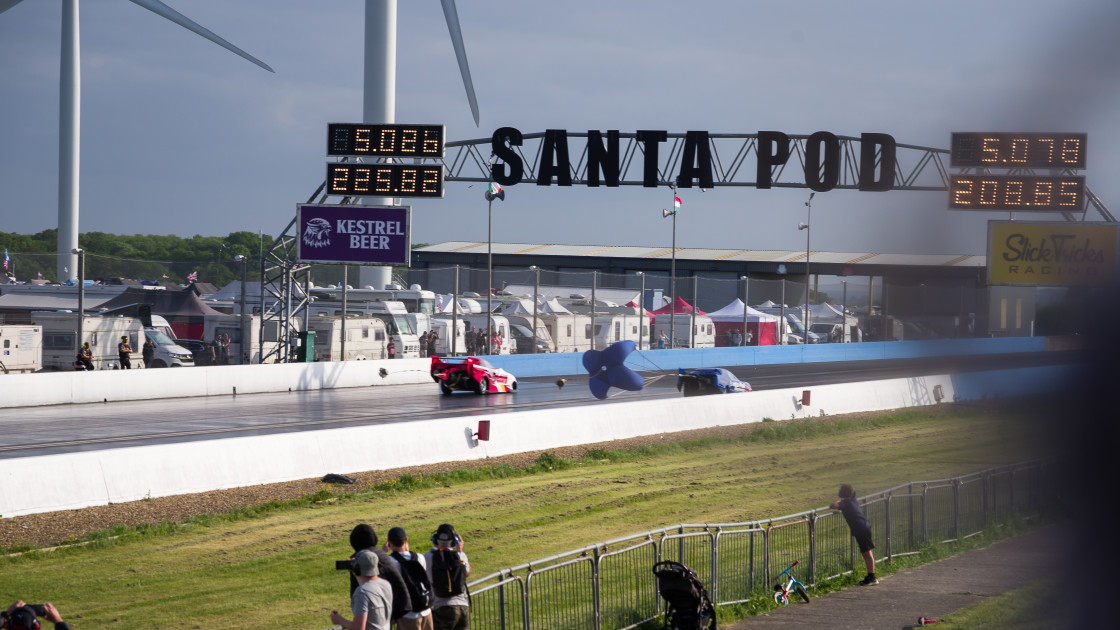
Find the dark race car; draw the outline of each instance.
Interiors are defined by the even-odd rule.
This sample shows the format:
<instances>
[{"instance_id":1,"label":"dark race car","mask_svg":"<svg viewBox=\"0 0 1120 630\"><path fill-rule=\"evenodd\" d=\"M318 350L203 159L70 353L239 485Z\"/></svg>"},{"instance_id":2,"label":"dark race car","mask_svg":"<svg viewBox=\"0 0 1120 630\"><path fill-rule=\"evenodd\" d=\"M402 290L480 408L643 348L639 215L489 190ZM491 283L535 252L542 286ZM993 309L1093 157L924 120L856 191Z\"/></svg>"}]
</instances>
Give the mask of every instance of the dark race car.
<instances>
[{"instance_id":1,"label":"dark race car","mask_svg":"<svg viewBox=\"0 0 1120 630\"><path fill-rule=\"evenodd\" d=\"M679 369L677 389L687 396L744 392L751 392L751 384L740 380L728 370L721 368L695 368L693 369Z\"/></svg>"},{"instance_id":2,"label":"dark race car","mask_svg":"<svg viewBox=\"0 0 1120 630\"><path fill-rule=\"evenodd\" d=\"M502 369L494 367L486 359L477 357L441 357L432 356L431 376L440 386L441 393L446 395L456 391L471 391L477 394L486 394L516 391L517 387L516 377Z\"/></svg>"}]
</instances>

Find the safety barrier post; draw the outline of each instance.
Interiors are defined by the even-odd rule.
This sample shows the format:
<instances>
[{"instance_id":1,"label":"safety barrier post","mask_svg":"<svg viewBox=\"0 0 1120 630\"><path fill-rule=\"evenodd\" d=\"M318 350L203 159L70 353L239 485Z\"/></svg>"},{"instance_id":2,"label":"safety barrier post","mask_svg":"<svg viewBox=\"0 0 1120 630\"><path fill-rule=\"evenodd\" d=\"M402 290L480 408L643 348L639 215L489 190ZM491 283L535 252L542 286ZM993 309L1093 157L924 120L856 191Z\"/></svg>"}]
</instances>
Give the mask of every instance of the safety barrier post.
<instances>
[{"instance_id":1,"label":"safety barrier post","mask_svg":"<svg viewBox=\"0 0 1120 630\"><path fill-rule=\"evenodd\" d=\"M888 560L892 558L892 522L891 513L892 493L888 492L885 498L885 508L886 514L885 518L886 526L886 533L885 537L886 543L886 557Z\"/></svg>"},{"instance_id":2,"label":"safety barrier post","mask_svg":"<svg viewBox=\"0 0 1120 630\"><path fill-rule=\"evenodd\" d=\"M953 498L953 540L960 540L960 495L961 479L958 477L952 480Z\"/></svg>"},{"instance_id":3,"label":"safety barrier post","mask_svg":"<svg viewBox=\"0 0 1120 630\"><path fill-rule=\"evenodd\" d=\"M720 602L719 595L719 550L720 539L722 532L722 527L717 527L711 547L711 597L714 604Z\"/></svg>"},{"instance_id":4,"label":"safety barrier post","mask_svg":"<svg viewBox=\"0 0 1120 630\"><path fill-rule=\"evenodd\" d=\"M601 626L601 607L600 576L599 565L600 559L599 550L596 546L593 550L593 557L591 573L592 589L592 608L593 630L600 630Z\"/></svg>"},{"instance_id":5,"label":"safety barrier post","mask_svg":"<svg viewBox=\"0 0 1120 630\"><path fill-rule=\"evenodd\" d=\"M818 567L817 556L816 523L817 519L816 510L809 514L808 520L809 536L809 557L810 585L816 585L817 565Z\"/></svg>"},{"instance_id":6,"label":"safety barrier post","mask_svg":"<svg viewBox=\"0 0 1120 630\"><path fill-rule=\"evenodd\" d=\"M929 544L928 526L927 509L928 484L923 484L920 505L921 530L922 542L923 546Z\"/></svg>"}]
</instances>

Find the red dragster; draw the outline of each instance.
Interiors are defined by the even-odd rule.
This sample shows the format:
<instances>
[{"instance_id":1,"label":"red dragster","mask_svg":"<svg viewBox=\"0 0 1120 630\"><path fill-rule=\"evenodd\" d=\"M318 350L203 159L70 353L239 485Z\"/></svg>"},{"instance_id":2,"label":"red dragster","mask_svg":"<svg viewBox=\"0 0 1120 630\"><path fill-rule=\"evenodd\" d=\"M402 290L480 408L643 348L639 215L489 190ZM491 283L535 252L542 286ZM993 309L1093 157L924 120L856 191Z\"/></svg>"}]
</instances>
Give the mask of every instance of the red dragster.
<instances>
[{"instance_id":1,"label":"red dragster","mask_svg":"<svg viewBox=\"0 0 1120 630\"><path fill-rule=\"evenodd\" d=\"M477 394L511 392L517 390L517 380L513 375L490 364L486 359L477 357L447 357L443 358L432 356L431 373L432 379L439 383L441 393L447 395L457 390L464 391L472 391Z\"/></svg>"}]
</instances>

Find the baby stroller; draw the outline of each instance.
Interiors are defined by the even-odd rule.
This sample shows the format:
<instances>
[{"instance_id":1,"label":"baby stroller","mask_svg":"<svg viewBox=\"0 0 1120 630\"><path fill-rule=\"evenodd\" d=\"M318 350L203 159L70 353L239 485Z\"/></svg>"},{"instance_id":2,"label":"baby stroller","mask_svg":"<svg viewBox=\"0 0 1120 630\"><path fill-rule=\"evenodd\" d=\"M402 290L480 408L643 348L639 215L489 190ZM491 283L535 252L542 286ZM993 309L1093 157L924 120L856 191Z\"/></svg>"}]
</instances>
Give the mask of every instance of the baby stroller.
<instances>
[{"instance_id":1,"label":"baby stroller","mask_svg":"<svg viewBox=\"0 0 1120 630\"><path fill-rule=\"evenodd\" d=\"M714 607L703 584L689 567L677 562L663 561L653 565L653 572L657 579L658 592L667 604L664 616L663 627L669 630L716 630Z\"/></svg>"}]
</instances>

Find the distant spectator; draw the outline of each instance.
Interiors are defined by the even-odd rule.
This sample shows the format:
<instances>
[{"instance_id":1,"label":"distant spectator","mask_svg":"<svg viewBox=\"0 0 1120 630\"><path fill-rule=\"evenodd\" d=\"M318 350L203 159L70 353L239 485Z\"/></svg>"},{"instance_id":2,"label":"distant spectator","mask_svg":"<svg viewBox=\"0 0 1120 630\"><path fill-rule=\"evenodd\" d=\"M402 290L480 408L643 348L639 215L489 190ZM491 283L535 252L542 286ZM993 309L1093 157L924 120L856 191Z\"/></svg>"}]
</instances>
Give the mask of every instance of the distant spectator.
<instances>
[{"instance_id":1,"label":"distant spectator","mask_svg":"<svg viewBox=\"0 0 1120 630\"><path fill-rule=\"evenodd\" d=\"M743 341L741 332L737 328L732 332L731 339L731 345L736 347L741 346Z\"/></svg>"},{"instance_id":2,"label":"distant spectator","mask_svg":"<svg viewBox=\"0 0 1120 630\"><path fill-rule=\"evenodd\" d=\"M211 365L218 365L221 352L221 346L220 335L215 334L215 335L209 345L208 362Z\"/></svg>"},{"instance_id":3,"label":"distant spectator","mask_svg":"<svg viewBox=\"0 0 1120 630\"><path fill-rule=\"evenodd\" d=\"M387 359L395 359L397 349L394 341L390 338L387 346L386 347Z\"/></svg>"},{"instance_id":4,"label":"distant spectator","mask_svg":"<svg viewBox=\"0 0 1120 630\"><path fill-rule=\"evenodd\" d=\"M227 333L223 335L219 335L221 342L220 348L221 354L220 363L223 365L228 365L230 357L230 346L231 338Z\"/></svg>"},{"instance_id":5,"label":"distant spectator","mask_svg":"<svg viewBox=\"0 0 1120 630\"><path fill-rule=\"evenodd\" d=\"M395 621L411 609L411 604L407 588L398 570L385 551L377 545L378 537L372 526L368 524L359 524L350 532L349 541L356 554L363 550L368 550L375 554L379 562L377 574L389 584L392 596L391 605L391 620ZM357 580L357 576L352 573L350 587L352 596L360 584Z\"/></svg>"},{"instance_id":6,"label":"distant spectator","mask_svg":"<svg viewBox=\"0 0 1120 630\"><path fill-rule=\"evenodd\" d=\"M421 358L429 356L428 347L428 343L429 333L425 332L421 334L419 339L420 349L420 354Z\"/></svg>"},{"instance_id":7,"label":"distant spectator","mask_svg":"<svg viewBox=\"0 0 1120 630\"><path fill-rule=\"evenodd\" d=\"M429 334L427 351L429 356L437 356L437 342L439 338L438 331L434 330Z\"/></svg>"},{"instance_id":8,"label":"distant spectator","mask_svg":"<svg viewBox=\"0 0 1120 630\"><path fill-rule=\"evenodd\" d=\"M41 628L38 618L41 617L53 623L55 630L69 630L69 625L63 621L59 612L50 602L46 602L39 606L29 605L20 600L13 603L2 613L3 621L3 628L10 630L29 630Z\"/></svg>"},{"instance_id":9,"label":"distant spectator","mask_svg":"<svg viewBox=\"0 0 1120 630\"><path fill-rule=\"evenodd\" d=\"M746 345L748 346L752 344L753 337L753 333L749 330L747 330L746 337Z\"/></svg>"},{"instance_id":10,"label":"distant spectator","mask_svg":"<svg viewBox=\"0 0 1120 630\"><path fill-rule=\"evenodd\" d=\"M77 362L84 367L88 371L93 371L92 356L92 351L88 342L85 342L77 355Z\"/></svg>"},{"instance_id":11,"label":"distant spectator","mask_svg":"<svg viewBox=\"0 0 1120 630\"><path fill-rule=\"evenodd\" d=\"M149 368L152 367L152 361L154 356L155 346L154 342L150 339L147 338L142 348L142 356L145 368Z\"/></svg>"},{"instance_id":12,"label":"distant spectator","mask_svg":"<svg viewBox=\"0 0 1120 630\"><path fill-rule=\"evenodd\" d=\"M121 340L118 346L118 356L121 369L131 369L130 355L133 353L128 336L121 336Z\"/></svg>"},{"instance_id":13,"label":"distant spectator","mask_svg":"<svg viewBox=\"0 0 1120 630\"><path fill-rule=\"evenodd\" d=\"M669 339L664 330L661 330L659 338L659 348L662 349L668 348L667 347Z\"/></svg>"}]
</instances>

